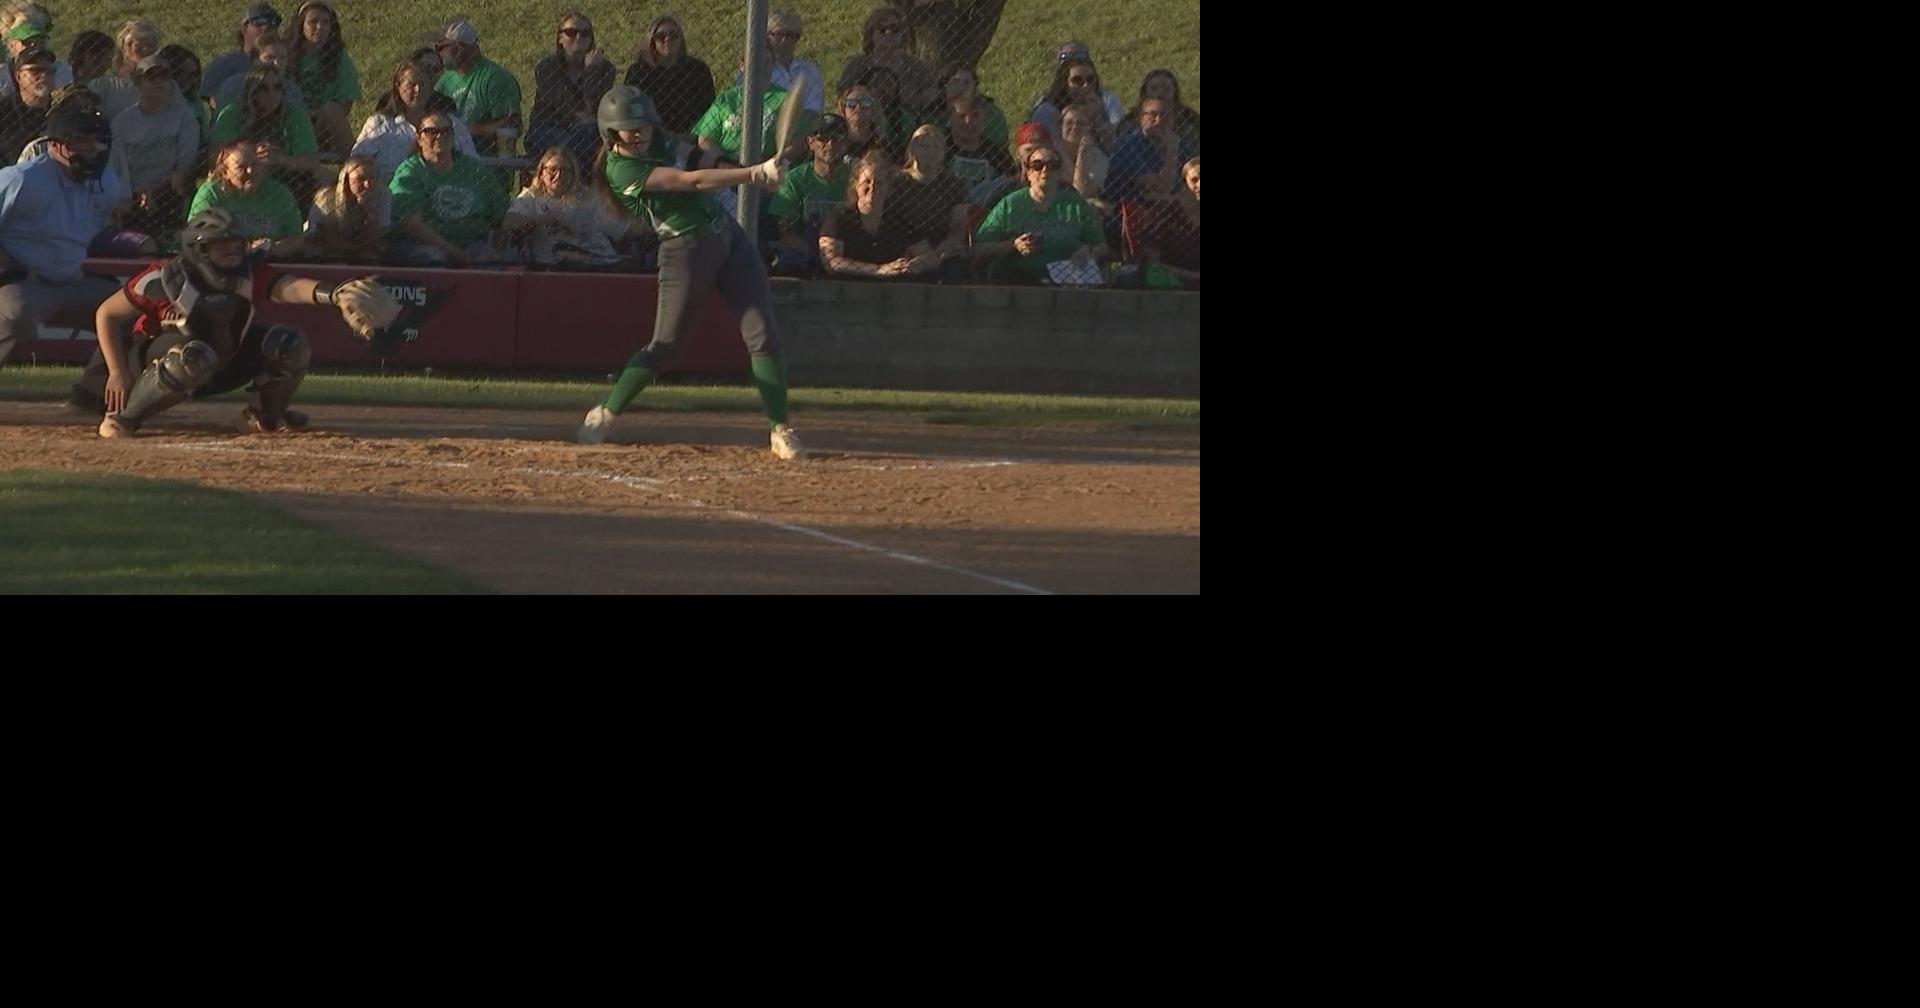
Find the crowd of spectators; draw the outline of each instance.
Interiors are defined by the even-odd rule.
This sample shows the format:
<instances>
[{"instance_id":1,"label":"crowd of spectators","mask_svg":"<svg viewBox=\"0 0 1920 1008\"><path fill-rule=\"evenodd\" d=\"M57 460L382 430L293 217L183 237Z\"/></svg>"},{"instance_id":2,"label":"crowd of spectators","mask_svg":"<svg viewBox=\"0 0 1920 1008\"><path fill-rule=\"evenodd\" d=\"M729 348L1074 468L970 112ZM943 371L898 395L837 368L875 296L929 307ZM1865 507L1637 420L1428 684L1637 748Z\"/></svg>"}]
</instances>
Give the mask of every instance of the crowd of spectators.
<instances>
[{"instance_id":1,"label":"crowd of spectators","mask_svg":"<svg viewBox=\"0 0 1920 1008\"><path fill-rule=\"evenodd\" d=\"M600 147L595 108L617 78L651 95L677 160L687 168L732 167L743 159L744 67L720 83L673 16L655 17L632 48L613 49L586 13L572 9L553 22L553 50L534 65L530 107L514 74L486 55L478 29L464 18L441 23L391 72L363 122L349 121L363 83L335 2L305 0L285 22L272 3L254 2L238 13L232 48L204 62L146 17L76 34L64 60L52 45L53 17L36 2L10 2L0 13L8 70L0 84L0 165L50 156L45 124L61 107L96 108L110 126L109 169L122 196L91 246L94 255L168 252L188 214L213 205L229 210L250 239L279 258L431 265L515 264L555 269L630 270L650 268L653 225L617 209L585 173ZM804 51L805 21L788 9L769 15L761 151L770 152L774 119L789 91L796 91L809 123L760 222L761 249L775 275L964 282L1199 286L1199 113L1182 101L1179 80L1165 68L1146 74L1130 107L1102 79L1091 47L1071 38L1050 49L1051 83L1027 105L1002 106L970 64L931 67L911 50L910 27L898 7L880 6L864 21L860 44L831 83ZM713 194L731 209L732 189ZM1007 109L1026 110L1017 129Z\"/></svg>"}]
</instances>

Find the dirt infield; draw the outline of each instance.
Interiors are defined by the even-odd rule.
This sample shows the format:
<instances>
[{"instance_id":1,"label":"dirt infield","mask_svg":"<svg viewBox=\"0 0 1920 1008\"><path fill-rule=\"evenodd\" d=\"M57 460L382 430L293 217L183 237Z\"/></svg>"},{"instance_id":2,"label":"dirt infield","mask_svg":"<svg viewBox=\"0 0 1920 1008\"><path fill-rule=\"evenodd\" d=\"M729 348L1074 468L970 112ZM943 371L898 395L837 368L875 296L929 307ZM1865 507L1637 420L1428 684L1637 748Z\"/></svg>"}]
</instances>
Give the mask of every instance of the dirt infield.
<instances>
[{"instance_id":1,"label":"dirt infield","mask_svg":"<svg viewBox=\"0 0 1920 1008\"><path fill-rule=\"evenodd\" d=\"M131 441L98 439L90 423L55 402L0 402L0 467L117 471L252 492L298 516L515 593L984 593L1197 593L1199 589L1199 434L934 425L911 413L809 412L793 418L814 457L804 463L781 463L767 449L764 421L746 414L637 412L624 415L609 444L587 447L570 442L581 412L314 406L314 431L276 436L238 434L238 401L187 404L168 412Z\"/></svg>"}]
</instances>

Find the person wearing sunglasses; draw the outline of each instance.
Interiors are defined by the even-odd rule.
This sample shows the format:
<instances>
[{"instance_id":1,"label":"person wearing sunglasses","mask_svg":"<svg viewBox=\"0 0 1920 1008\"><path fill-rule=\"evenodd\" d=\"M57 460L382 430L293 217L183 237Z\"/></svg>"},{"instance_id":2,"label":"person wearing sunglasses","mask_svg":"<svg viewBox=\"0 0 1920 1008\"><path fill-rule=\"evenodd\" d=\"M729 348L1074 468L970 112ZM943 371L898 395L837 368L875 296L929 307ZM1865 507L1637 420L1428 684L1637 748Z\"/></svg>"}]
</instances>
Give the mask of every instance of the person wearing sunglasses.
<instances>
[{"instance_id":1,"label":"person wearing sunglasses","mask_svg":"<svg viewBox=\"0 0 1920 1008\"><path fill-rule=\"evenodd\" d=\"M842 156L849 161L857 161L873 150L884 150L887 144L885 120L878 100L866 86L857 84L845 89L839 103L839 112L848 125L848 138Z\"/></svg>"},{"instance_id":2,"label":"person wearing sunglasses","mask_svg":"<svg viewBox=\"0 0 1920 1008\"><path fill-rule=\"evenodd\" d=\"M1030 112L1029 120L1045 125L1053 136L1059 136L1059 114L1069 105L1089 101L1099 104L1105 114L1099 126L1101 143L1112 143L1113 128L1127 113L1118 96L1103 87L1097 70L1091 58L1077 55L1063 59L1057 64L1052 82Z\"/></svg>"},{"instance_id":3,"label":"person wearing sunglasses","mask_svg":"<svg viewBox=\"0 0 1920 1008\"><path fill-rule=\"evenodd\" d=\"M845 118L829 112L821 117L807 138L811 160L786 172L778 191L769 202L767 213L779 223L780 240L773 250L775 275L802 277L816 275L820 266L818 240L821 220L842 204L853 169L843 155L849 139Z\"/></svg>"},{"instance_id":4,"label":"person wearing sunglasses","mask_svg":"<svg viewBox=\"0 0 1920 1008\"><path fill-rule=\"evenodd\" d=\"M220 110L211 123L210 142L216 146L236 140L254 141L260 165L293 192L308 195L316 182L315 173L319 166L318 149L311 122L304 109L285 101L286 81L278 67L257 63L244 77L239 100Z\"/></svg>"},{"instance_id":5,"label":"person wearing sunglasses","mask_svg":"<svg viewBox=\"0 0 1920 1008\"><path fill-rule=\"evenodd\" d=\"M478 153L470 134L455 112L452 100L432 89L433 73L414 59L395 64L389 90L380 97L373 112L368 116L352 149L353 154L371 157L383 185L390 181L400 165L418 150L418 129L428 112L444 112L451 118L455 151L468 157L477 157Z\"/></svg>"},{"instance_id":6,"label":"person wearing sunglasses","mask_svg":"<svg viewBox=\"0 0 1920 1008\"><path fill-rule=\"evenodd\" d=\"M716 291L736 318L749 355L750 373L768 415L771 448L777 459L792 460L806 457L798 435L788 423L786 371L764 263L741 227L704 194L749 184L770 190L781 183L781 164L777 157L747 168L685 170L675 167L674 152L659 136L660 120L652 98L637 88L623 85L610 89L597 112L602 145L590 172L601 195L636 218L651 222L660 240L657 309L649 342L629 359L607 397L588 412L575 437L582 444L602 444L611 432L618 414L675 358L679 346L692 334L696 308Z\"/></svg>"},{"instance_id":7,"label":"person wearing sunglasses","mask_svg":"<svg viewBox=\"0 0 1920 1008\"><path fill-rule=\"evenodd\" d=\"M15 163L26 144L42 134L51 108L54 86L51 82L56 58L54 52L37 41L13 55L8 62L7 79L15 85L11 92L0 97L0 165Z\"/></svg>"},{"instance_id":8,"label":"person wearing sunglasses","mask_svg":"<svg viewBox=\"0 0 1920 1008\"><path fill-rule=\"evenodd\" d=\"M512 73L482 54L477 29L468 20L456 18L445 25L434 37L435 48L446 66L435 86L437 91L453 99L458 116L465 122L481 156L492 156L510 148L521 127L522 88ZM506 179L502 177L502 199L507 195Z\"/></svg>"},{"instance_id":9,"label":"person wearing sunglasses","mask_svg":"<svg viewBox=\"0 0 1920 1008\"><path fill-rule=\"evenodd\" d=\"M42 47L52 50L51 34L53 22L51 13L37 3L15 2L0 11L0 39L4 39L6 44L5 55L9 58L17 57L30 43L37 43ZM73 70L70 64L56 58L50 87L60 87L74 82ZM0 77L0 97L14 93L14 83L10 76Z\"/></svg>"},{"instance_id":10,"label":"person wearing sunglasses","mask_svg":"<svg viewBox=\"0 0 1920 1008\"><path fill-rule=\"evenodd\" d=\"M333 156L345 156L355 137L347 121L350 109L363 95L356 63L349 54L338 16L332 5L322 0L306 0L297 8L290 40L290 76L300 84L320 148Z\"/></svg>"},{"instance_id":11,"label":"person wearing sunglasses","mask_svg":"<svg viewBox=\"0 0 1920 1008\"><path fill-rule=\"evenodd\" d=\"M818 114L824 110L824 81L822 72L815 62L795 57L795 52L803 30L803 22L798 14L787 10L776 10L769 14L767 44L769 84L790 91L800 89L802 107L807 111ZM735 85L744 83L744 68L736 74Z\"/></svg>"},{"instance_id":12,"label":"person wearing sunglasses","mask_svg":"<svg viewBox=\"0 0 1920 1008\"><path fill-rule=\"evenodd\" d=\"M940 100L940 93L934 75L927 65L908 49L908 30L901 9L889 6L875 9L865 21L862 36L862 52L849 58L835 85L842 92L862 79L874 67L885 67L898 78L901 106L916 119Z\"/></svg>"},{"instance_id":13,"label":"person wearing sunglasses","mask_svg":"<svg viewBox=\"0 0 1920 1008\"><path fill-rule=\"evenodd\" d=\"M510 199L497 174L475 158L457 152L453 139L452 117L447 112L429 112L418 130L418 152L400 165L390 183L396 238L393 244L395 258L413 265L446 265L456 268L500 260L496 239Z\"/></svg>"},{"instance_id":14,"label":"person wearing sunglasses","mask_svg":"<svg viewBox=\"0 0 1920 1008\"><path fill-rule=\"evenodd\" d=\"M243 12L236 35L236 47L216 55L207 62L201 81L199 97L205 99L211 110L217 111L220 87L229 80L243 76L258 56L258 48L263 40L277 37L283 19L269 3L253 3Z\"/></svg>"},{"instance_id":15,"label":"person wearing sunglasses","mask_svg":"<svg viewBox=\"0 0 1920 1008\"><path fill-rule=\"evenodd\" d=\"M526 149L536 153L563 144L578 161L590 160L597 146L594 118L599 99L614 83L617 70L598 45L593 23L585 14L570 10L558 20L555 49L539 61L534 70L535 96L529 118Z\"/></svg>"},{"instance_id":16,"label":"person wearing sunglasses","mask_svg":"<svg viewBox=\"0 0 1920 1008\"><path fill-rule=\"evenodd\" d=\"M663 15L652 20L645 31L635 60L626 70L623 83L637 88L653 99L663 129L672 143L692 146L694 127L715 100L714 77L707 63L689 53L689 43L680 22Z\"/></svg>"},{"instance_id":17,"label":"person wearing sunglasses","mask_svg":"<svg viewBox=\"0 0 1920 1008\"><path fill-rule=\"evenodd\" d=\"M1051 145L1025 144L1018 148L1018 160L1025 174L1026 187L1008 194L993 207L975 233L975 259L991 264L991 279L1038 284L1053 275L1097 273L1099 260L1109 254L1099 213L1064 183L1063 161Z\"/></svg>"}]
</instances>

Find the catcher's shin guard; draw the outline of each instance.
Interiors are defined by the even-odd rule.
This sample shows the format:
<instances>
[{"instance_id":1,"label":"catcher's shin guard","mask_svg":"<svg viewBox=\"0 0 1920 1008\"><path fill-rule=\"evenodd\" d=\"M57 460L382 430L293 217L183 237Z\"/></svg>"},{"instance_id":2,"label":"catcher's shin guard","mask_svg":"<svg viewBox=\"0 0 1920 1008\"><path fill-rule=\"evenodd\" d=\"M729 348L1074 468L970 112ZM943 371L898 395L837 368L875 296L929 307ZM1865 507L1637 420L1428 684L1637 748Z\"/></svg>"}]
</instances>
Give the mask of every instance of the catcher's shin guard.
<instances>
[{"instance_id":1,"label":"catcher's shin guard","mask_svg":"<svg viewBox=\"0 0 1920 1008\"><path fill-rule=\"evenodd\" d=\"M288 407L310 363L312 347L300 331L284 325L274 325L263 335L261 343L263 370L250 387L250 406L246 412L249 423L257 429L265 431L285 430L296 425L287 424Z\"/></svg>"},{"instance_id":2,"label":"catcher's shin guard","mask_svg":"<svg viewBox=\"0 0 1920 1008\"><path fill-rule=\"evenodd\" d=\"M123 407L116 416L120 425L130 431L136 429L147 419L187 399L193 390L211 378L220 365L219 354L208 344L197 339L172 348L167 354L152 362L135 381Z\"/></svg>"}]
</instances>

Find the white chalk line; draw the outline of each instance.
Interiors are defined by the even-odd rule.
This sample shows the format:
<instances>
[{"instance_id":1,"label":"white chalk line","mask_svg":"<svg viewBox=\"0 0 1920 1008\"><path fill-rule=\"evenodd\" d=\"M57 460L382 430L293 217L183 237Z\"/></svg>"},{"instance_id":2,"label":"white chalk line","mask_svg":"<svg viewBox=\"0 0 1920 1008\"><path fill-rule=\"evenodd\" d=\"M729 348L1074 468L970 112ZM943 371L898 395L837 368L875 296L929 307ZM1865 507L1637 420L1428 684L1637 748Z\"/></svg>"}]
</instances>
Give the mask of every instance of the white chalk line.
<instances>
[{"instance_id":1,"label":"white chalk line","mask_svg":"<svg viewBox=\"0 0 1920 1008\"><path fill-rule=\"evenodd\" d=\"M779 521L743 511L719 507L665 488L666 481L645 477L577 470L573 471L526 467L494 468L499 473L594 479L647 490L699 509L713 510L782 530L805 535L899 561L957 574L1028 594L1052 596L1055 592L897 550L867 544L812 528ZM470 463L375 457L337 453L241 448L231 446L153 442L152 448L321 459L409 467L471 469Z\"/></svg>"}]
</instances>

